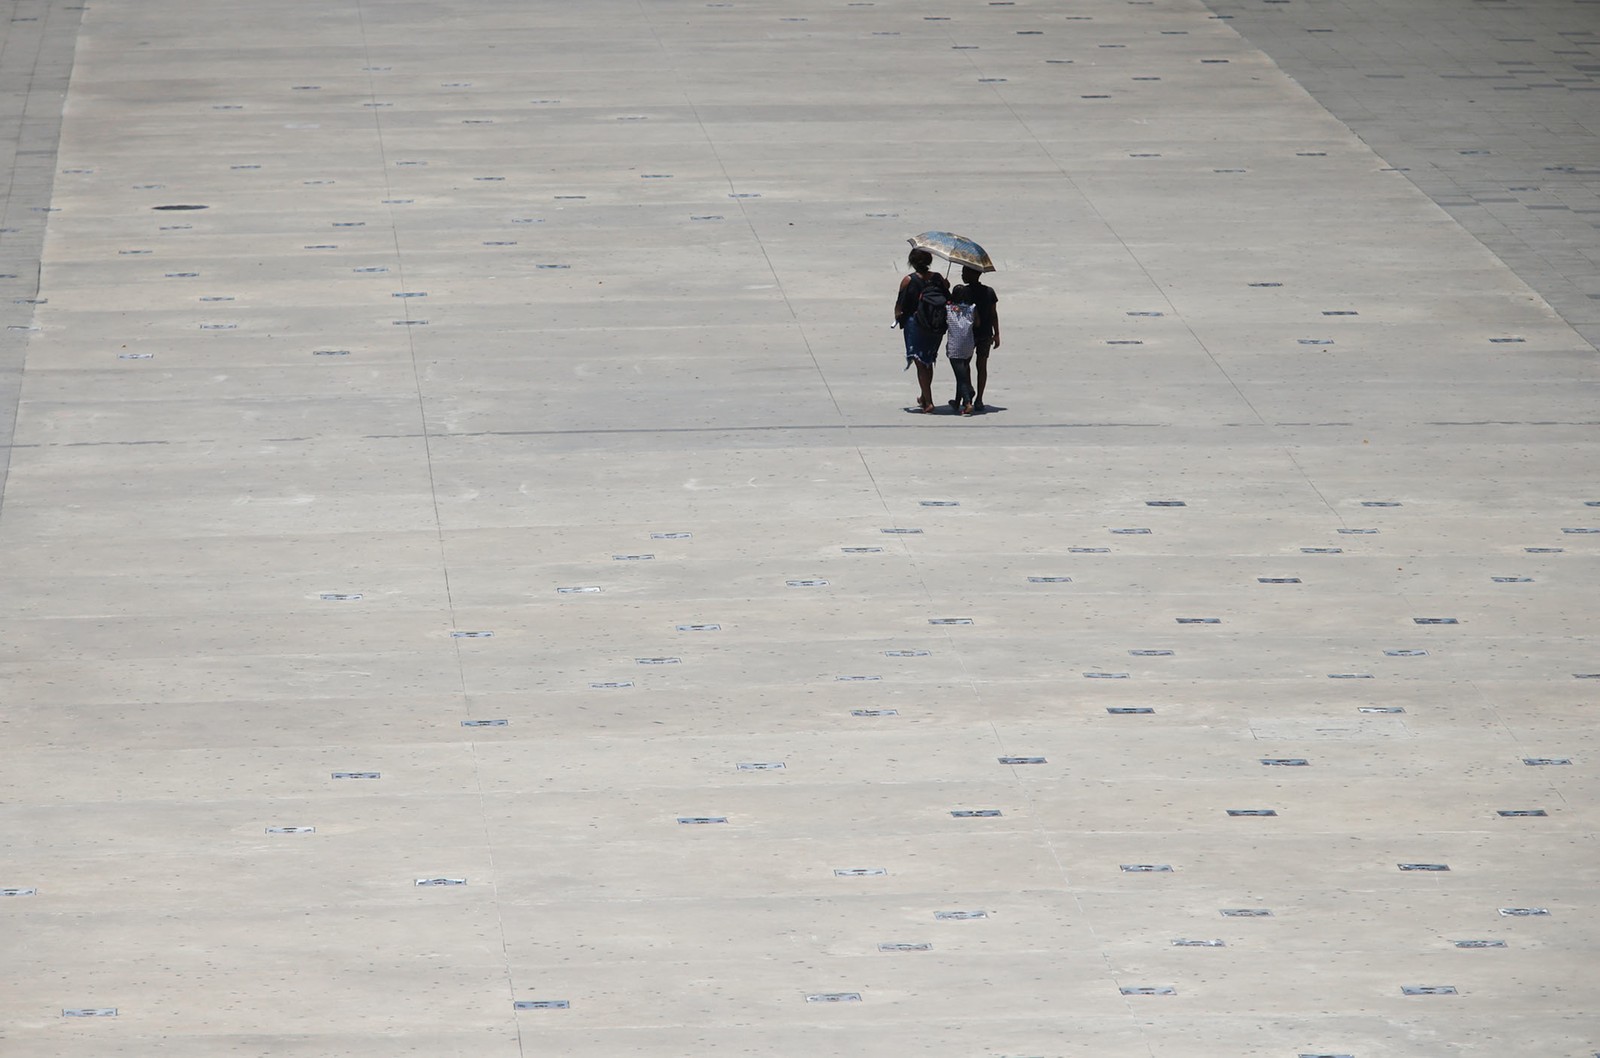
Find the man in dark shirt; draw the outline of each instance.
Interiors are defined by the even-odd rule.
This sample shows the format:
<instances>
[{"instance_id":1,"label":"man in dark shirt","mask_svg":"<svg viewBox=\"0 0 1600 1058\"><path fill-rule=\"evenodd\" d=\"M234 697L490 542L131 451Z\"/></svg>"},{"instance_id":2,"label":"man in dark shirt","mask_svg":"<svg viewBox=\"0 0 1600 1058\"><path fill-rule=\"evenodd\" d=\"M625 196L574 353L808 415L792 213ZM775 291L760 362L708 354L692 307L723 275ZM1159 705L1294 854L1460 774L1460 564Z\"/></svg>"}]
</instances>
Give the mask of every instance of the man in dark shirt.
<instances>
[{"instance_id":1,"label":"man in dark shirt","mask_svg":"<svg viewBox=\"0 0 1600 1058\"><path fill-rule=\"evenodd\" d=\"M1000 343L1000 327L997 310L998 295L993 289L982 284L980 271L965 265L962 270L962 283L951 292L951 301L974 304L974 326L976 377L974 414L986 410L983 401L987 377L987 362L991 348L997 348Z\"/></svg>"}]
</instances>

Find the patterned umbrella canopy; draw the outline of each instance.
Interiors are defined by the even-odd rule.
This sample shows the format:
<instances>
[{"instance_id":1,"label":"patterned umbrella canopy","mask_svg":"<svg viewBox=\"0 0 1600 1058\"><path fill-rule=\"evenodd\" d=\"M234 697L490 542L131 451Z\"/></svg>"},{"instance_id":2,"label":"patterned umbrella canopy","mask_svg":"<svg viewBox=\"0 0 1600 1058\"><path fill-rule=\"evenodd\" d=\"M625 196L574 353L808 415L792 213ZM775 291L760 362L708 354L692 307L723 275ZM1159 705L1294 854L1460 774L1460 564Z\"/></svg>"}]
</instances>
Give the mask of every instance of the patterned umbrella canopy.
<instances>
[{"instance_id":1,"label":"patterned umbrella canopy","mask_svg":"<svg viewBox=\"0 0 1600 1058\"><path fill-rule=\"evenodd\" d=\"M939 258L951 263L973 268L982 273L994 272L995 268L986 251L974 241L966 237L947 232L929 231L907 240L913 247L924 249Z\"/></svg>"}]
</instances>

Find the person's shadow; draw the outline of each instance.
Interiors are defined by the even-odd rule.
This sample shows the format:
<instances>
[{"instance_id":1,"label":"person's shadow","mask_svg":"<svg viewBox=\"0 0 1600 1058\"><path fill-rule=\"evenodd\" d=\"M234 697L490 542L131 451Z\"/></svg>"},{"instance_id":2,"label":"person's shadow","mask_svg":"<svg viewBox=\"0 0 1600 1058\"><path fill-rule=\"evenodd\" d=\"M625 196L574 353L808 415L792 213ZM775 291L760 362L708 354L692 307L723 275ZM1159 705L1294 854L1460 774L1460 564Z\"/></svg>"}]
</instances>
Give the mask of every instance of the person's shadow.
<instances>
[{"instance_id":1,"label":"person's shadow","mask_svg":"<svg viewBox=\"0 0 1600 1058\"><path fill-rule=\"evenodd\" d=\"M986 415L1006 412L1007 408L990 403L983 404L981 412L975 409L971 415L964 418L979 418ZM932 414L939 416L951 416L962 418L958 409L949 402L935 405ZM921 409L914 405L902 408L908 414L922 414Z\"/></svg>"}]
</instances>

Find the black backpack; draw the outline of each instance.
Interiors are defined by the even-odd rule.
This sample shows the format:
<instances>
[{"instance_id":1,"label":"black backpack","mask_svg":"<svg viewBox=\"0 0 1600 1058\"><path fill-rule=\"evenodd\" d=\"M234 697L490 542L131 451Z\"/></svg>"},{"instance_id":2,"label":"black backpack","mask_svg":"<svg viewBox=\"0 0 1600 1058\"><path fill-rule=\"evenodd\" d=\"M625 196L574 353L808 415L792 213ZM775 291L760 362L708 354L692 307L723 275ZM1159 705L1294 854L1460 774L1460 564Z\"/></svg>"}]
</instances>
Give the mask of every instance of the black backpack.
<instances>
[{"instance_id":1,"label":"black backpack","mask_svg":"<svg viewBox=\"0 0 1600 1058\"><path fill-rule=\"evenodd\" d=\"M921 279L922 284L915 309L915 317L919 326L928 333L943 334L947 328L947 291L936 275Z\"/></svg>"}]
</instances>

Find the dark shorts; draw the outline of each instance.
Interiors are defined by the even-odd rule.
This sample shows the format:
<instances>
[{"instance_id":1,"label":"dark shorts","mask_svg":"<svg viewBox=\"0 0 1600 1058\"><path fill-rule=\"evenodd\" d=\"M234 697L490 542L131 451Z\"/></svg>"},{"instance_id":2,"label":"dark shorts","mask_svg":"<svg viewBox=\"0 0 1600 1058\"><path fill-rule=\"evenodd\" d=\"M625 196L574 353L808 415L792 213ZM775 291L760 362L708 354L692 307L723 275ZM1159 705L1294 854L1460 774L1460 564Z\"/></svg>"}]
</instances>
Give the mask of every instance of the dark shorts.
<instances>
[{"instance_id":1,"label":"dark shorts","mask_svg":"<svg viewBox=\"0 0 1600 1058\"><path fill-rule=\"evenodd\" d=\"M980 336L975 336L975 349L974 354L975 358L982 361L986 361L989 357L993 342L992 336L987 338Z\"/></svg>"}]
</instances>

